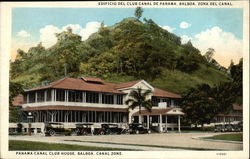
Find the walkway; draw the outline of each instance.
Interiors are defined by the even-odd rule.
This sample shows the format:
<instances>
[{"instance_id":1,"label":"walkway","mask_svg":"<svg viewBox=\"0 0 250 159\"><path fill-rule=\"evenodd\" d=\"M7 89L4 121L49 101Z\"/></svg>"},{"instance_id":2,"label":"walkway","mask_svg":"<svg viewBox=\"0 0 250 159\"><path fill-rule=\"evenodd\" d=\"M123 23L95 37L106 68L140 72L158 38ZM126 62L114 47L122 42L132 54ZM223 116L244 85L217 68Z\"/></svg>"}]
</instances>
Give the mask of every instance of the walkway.
<instances>
[{"instance_id":1,"label":"walkway","mask_svg":"<svg viewBox=\"0 0 250 159\"><path fill-rule=\"evenodd\" d=\"M233 143L219 142L209 141L194 139L195 138L203 136L211 136L220 134L222 133L165 133L163 134L150 134L128 135L113 135L81 136L56 136L52 137L38 136L10 136L9 139L12 140L19 140L34 141L43 142L58 143L89 146L106 147L120 148L137 150L156 151L166 151L195 149L197 148L201 149L232 150L243 150L243 144L239 143ZM144 145L142 146L136 146L138 145ZM180 149L180 147L183 148L185 149Z\"/></svg>"}]
</instances>

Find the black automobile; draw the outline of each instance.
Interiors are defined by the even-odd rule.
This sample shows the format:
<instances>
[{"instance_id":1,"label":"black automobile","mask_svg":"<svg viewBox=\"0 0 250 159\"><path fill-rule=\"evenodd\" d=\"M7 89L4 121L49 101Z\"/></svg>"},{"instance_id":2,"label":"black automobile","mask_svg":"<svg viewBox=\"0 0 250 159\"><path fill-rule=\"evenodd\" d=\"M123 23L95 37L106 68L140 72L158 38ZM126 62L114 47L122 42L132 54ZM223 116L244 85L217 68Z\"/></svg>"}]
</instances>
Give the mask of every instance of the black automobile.
<instances>
[{"instance_id":1,"label":"black automobile","mask_svg":"<svg viewBox=\"0 0 250 159\"><path fill-rule=\"evenodd\" d=\"M81 124L76 124L76 128L75 128L71 131L75 132L71 134L73 135L86 135L91 134L91 126L93 126L93 124L83 123Z\"/></svg>"},{"instance_id":2,"label":"black automobile","mask_svg":"<svg viewBox=\"0 0 250 159\"><path fill-rule=\"evenodd\" d=\"M232 125L234 129L235 132L239 132L242 131L240 126L237 124L233 124L235 125Z\"/></svg>"},{"instance_id":3,"label":"black automobile","mask_svg":"<svg viewBox=\"0 0 250 159\"><path fill-rule=\"evenodd\" d=\"M235 130L233 125L231 124L226 124L225 127L225 131L228 132L234 132Z\"/></svg>"},{"instance_id":4,"label":"black automobile","mask_svg":"<svg viewBox=\"0 0 250 159\"><path fill-rule=\"evenodd\" d=\"M50 123L45 123L45 135L52 136L60 134L63 135L69 135L74 134L74 131L73 133L72 128L64 128L64 124L62 123L52 122L48 122Z\"/></svg>"},{"instance_id":5,"label":"black automobile","mask_svg":"<svg viewBox=\"0 0 250 159\"><path fill-rule=\"evenodd\" d=\"M215 125L214 133L215 132L225 132L225 125L219 124L217 125Z\"/></svg>"},{"instance_id":6,"label":"black automobile","mask_svg":"<svg viewBox=\"0 0 250 159\"><path fill-rule=\"evenodd\" d=\"M121 134L125 133L124 134L128 133L128 130L126 129L120 128L119 129L118 124L101 124L101 129L100 129L98 134L102 135L107 134Z\"/></svg>"},{"instance_id":7,"label":"black automobile","mask_svg":"<svg viewBox=\"0 0 250 159\"><path fill-rule=\"evenodd\" d=\"M138 123L131 123L133 124L129 124L129 129L130 133L135 134L152 133L151 132L151 130L144 128L142 124Z\"/></svg>"},{"instance_id":8,"label":"black automobile","mask_svg":"<svg viewBox=\"0 0 250 159\"><path fill-rule=\"evenodd\" d=\"M243 131L243 122L242 121L238 123L237 126L239 127L240 131Z\"/></svg>"}]
</instances>

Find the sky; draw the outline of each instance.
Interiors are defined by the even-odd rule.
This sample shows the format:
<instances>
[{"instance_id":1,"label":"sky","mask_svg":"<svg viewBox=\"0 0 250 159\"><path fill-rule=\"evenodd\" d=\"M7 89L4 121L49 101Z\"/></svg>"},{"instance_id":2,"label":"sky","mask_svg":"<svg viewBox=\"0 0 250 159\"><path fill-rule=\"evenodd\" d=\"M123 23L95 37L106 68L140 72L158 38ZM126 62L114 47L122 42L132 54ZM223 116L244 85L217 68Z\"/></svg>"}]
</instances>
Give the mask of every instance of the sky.
<instances>
[{"instance_id":1,"label":"sky","mask_svg":"<svg viewBox=\"0 0 250 159\"><path fill-rule=\"evenodd\" d=\"M164 29L165 29L181 37L183 44L190 40L196 48L200 50L203 55L209 47L215 49L214 59L216 60L222 65L226 67L230 64L232 59L236 64L243 55L242 43L243 31L243 10L234 8L163 8L145 8L141 19L146 18L151 19ZM73 29L73 32L82 36L82 40L86 40L91 34L97 31L103 21L106 26L111 26L119 22L123 19L129 17L133 17L135 8L13 8L12 13L12 59L14 59L18 48L22 49L26 51L31 47L36 46L40 41L47 48L48 48L56 43L55 33L58 33L64 30L69 26Z\"/></svg>"}]
</instances>

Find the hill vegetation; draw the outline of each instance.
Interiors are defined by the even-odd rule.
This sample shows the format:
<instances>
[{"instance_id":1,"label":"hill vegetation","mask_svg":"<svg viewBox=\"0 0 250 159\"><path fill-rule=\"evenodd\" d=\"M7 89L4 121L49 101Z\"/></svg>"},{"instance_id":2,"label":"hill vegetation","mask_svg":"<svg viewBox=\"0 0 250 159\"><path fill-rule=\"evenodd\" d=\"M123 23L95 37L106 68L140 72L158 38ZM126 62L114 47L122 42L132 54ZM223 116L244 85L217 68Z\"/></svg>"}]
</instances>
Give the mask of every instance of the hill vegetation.
<instances>
[{"instance_id":1,"label":"hill vegetation","mask_svg":"<svg viewBox=\"0 0 250 159\"><path fill-rule=\"evenodd\" d=\"M102 24L98 32L91 35L86 41L82 41L80 36L72 33L71 28L56 35L57 39L57 43L53 46L47 49L44 48L41 43L25 52L19 49L17 57L15 61L11 63L11 81L22 84L26 88L30 88L39 85L45 81L50 82L64 77L95 76L100 77L106 80L119 83L139 79L144 79L154 86L177 93L182 93L198 84L206 83L212 86L231 80L229 76L226 72L221 70L221 67L208 61L205 56L201 55L199 50L192 46L190 41L185 44L181 44L181 38L160 27L151 19L145 19L141 21L137 18L127 18L112 26L108 27Z\"/></svg>"}]
</instances>

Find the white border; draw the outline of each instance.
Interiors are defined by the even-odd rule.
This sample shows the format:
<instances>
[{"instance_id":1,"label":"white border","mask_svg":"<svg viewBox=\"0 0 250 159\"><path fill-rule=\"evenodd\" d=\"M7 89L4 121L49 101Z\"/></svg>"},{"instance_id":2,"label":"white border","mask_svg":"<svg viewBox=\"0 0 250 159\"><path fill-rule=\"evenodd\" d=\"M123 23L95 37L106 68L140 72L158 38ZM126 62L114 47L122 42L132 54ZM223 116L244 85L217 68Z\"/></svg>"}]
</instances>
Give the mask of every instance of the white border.
<instances>
[{"instance_id":1,"label":"white border","mask_svg":"<svg viewBox=\"0 0 250 159\"><path fill-rule=\"evenodd\" d=\"M0 119L1 117L1 128L0 132L1 134L0 138L1 144L1 154L0 158L54 158L59 156L35 156L15 155L15 151L8 151L8 93L9 61L10 57L11 35L11 9L14 7L47 7L51 8L55 7L68 8L90 8L88 7L97 8L123 8L125 7L134 8L138 6L120 6L106 5L98 6L98 2L30 2L2 2L0 7L0 15L1 23L0 21L1 28L0 32L1 38L0 42L1 48L0 47L1 55L0 83L1 85L0 90L1 112ZM249 105L249 2L247 0L243 1L230 1L233 3L233 7L227 6L224 7L220 6L199 6L199 8L243 8L244 10L244 30L243 34L244 56L243 54L244 66L243 90L244 94L243 96L244 132L244 144L243 151L223 151L227 154L224 156L216 155L216 153L221 151L153 151L134 151L124 151L122 156L116 156L118 158L163 158L181 158L185 159L190 158L211 158L215 159L220 158L243 158L248 158L249 150ZM140 5L144 8L158 7L169 8L198 8L197 6L151 6ZM82 158L87 156L60 156L60 158ZM88 158L93 158L97 157L106 158L113 158L114 156L88 156ZM124 3L132 2L130 1L125 1ZM174 2L178 3L181 1L176 1ZM115 1L118 3L120 1Z\"/></svg>"}]
</instances>

